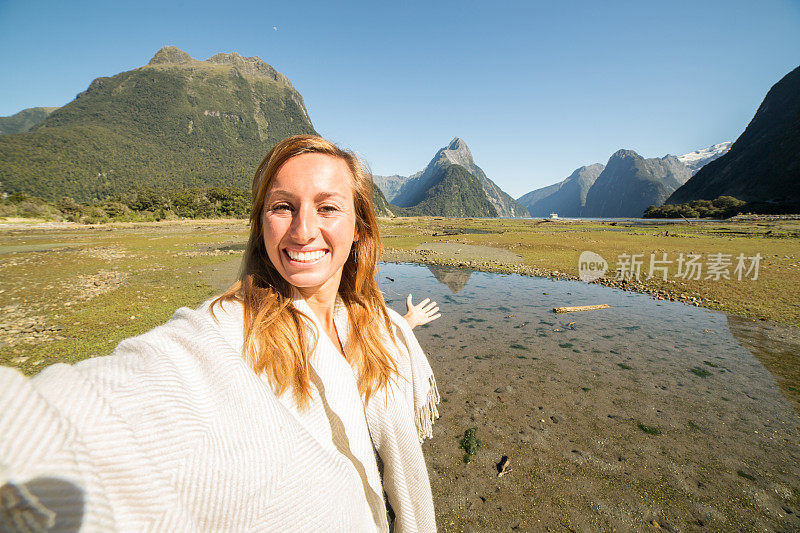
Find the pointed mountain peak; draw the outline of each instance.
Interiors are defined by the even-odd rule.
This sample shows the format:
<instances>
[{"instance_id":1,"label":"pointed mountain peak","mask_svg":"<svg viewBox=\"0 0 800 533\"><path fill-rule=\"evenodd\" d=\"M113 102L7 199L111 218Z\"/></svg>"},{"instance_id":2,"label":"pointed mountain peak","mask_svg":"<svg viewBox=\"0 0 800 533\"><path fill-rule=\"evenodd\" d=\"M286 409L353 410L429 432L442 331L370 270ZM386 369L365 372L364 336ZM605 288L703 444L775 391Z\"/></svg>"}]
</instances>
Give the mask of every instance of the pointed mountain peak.
<instances>
[{"instance_id":1,"label":"pointed mountain peak","mask_svg":"<svg viewBox=\"0 0 800 533\"><path fill-rule=\"evenodd\" d=\"M150 65L163 64L185 64L195 61L189 54L181 50L175 46L165 46L158 50L148 64Z\"/></svg>"},{"instance_id":2,"label":"pointed mountain peak","mask_svg":"<svg viewBox=\"0 0 800 533\"><path fill-rule=\"evenodd\" d=\"M462 149L462 147L468 150L466 144L463 140L458 137L454 137L447 147L448 150L458 150Z\"/></svg>"},{"instance_id":3,"label":"pointed mountain peak","mask_svg":"<svg viewBox=\"0 0 800 533\"><path fill-rule=\"evenodd\" d=\"M439 155L447 158L451 162L463 166L472 172L472 168L475 164L470 150L465 142L461 139L455 136L452 141L445 147L440 150Z\"/></svg>"}]
</instances>

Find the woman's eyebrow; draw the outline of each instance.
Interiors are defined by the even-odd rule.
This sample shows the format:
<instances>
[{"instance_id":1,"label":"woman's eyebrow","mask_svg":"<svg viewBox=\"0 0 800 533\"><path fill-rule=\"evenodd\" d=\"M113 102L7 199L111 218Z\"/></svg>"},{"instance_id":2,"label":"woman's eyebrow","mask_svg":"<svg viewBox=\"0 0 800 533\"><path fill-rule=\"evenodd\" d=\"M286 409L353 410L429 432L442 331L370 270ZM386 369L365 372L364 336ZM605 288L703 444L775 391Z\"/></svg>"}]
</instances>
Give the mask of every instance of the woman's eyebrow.
<instances>
[{"instance_id":1,"label":"woman's eyebrow","mask_svg":"<svg viewBox=\"0 0 800 533\"><path fill-rule=\"evenodd\" d=\"M282 189L273 189L268 194L266 198L271 199L277 196L278 197L294 198L296 196L292 192Z\"/></svg>"},{"instance_id":2,"label":"woman's eyebrow","mask_svg":"<svg viewBox=\"0 0 800 533\"><path fill-rule=\"evenodd\" d=\"M323 191L317 194L315 198L316 201L322 201L330 198L341 199L345 199L344 195L338 192Z\"/></svg>"},{"instance_id":3,"label":"woman's eyebrow","mask_svg":"<svg viewBox=\"0 0 800 533\"><path fill-rule=\"evenodd\" d=\"M296 199L297 195L291 191L283 189L273 189L267 196L267 201L273 201L277 199ZM339 192L327 191L321 191L315 195L314 200L316 202L320 202L331 198L344 201L345 195Z\"/></svg>"}]
</instances>

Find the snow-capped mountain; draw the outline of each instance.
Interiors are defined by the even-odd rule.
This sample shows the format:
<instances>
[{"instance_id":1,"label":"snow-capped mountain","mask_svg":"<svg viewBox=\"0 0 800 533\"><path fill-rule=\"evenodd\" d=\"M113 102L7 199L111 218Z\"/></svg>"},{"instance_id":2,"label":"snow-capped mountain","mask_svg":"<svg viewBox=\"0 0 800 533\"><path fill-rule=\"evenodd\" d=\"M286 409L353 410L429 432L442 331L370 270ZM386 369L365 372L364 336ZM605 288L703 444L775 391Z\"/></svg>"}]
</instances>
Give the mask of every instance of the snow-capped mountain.
<instances>
[{"instance_id":1,"label":"snow-capped mountain","mask_svg":"<svg viewBox=\"0 0 800 533\"><path fill-rule=\"evenodd\" d=\"M678 155L677 159L689 167L693 174L697 172L701 167L727 153L733 143L729 141L716 144L710 147L704 149L698 150L682 155Z\"/></svg>"}]
</instances>

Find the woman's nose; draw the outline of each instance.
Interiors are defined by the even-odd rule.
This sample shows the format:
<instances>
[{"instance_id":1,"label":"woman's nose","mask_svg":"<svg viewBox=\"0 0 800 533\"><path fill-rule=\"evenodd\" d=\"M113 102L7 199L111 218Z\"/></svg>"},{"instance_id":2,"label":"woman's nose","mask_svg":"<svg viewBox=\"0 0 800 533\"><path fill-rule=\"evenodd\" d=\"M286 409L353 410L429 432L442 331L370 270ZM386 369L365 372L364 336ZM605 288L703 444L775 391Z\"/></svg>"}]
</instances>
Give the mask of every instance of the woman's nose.
<instances>
[{"instance_id":1,"label":"woman's nose","mask_svg":"<svg viewBox=\"0 0 800 533\"><path fill-rule=\"evenodd\" d=\"M311 209L301 208L296 211L292 221L291 230L291 236L296 242L305 244L312 241L316 236L318 228L316 212Z\"/></svg>"}]
</instances>

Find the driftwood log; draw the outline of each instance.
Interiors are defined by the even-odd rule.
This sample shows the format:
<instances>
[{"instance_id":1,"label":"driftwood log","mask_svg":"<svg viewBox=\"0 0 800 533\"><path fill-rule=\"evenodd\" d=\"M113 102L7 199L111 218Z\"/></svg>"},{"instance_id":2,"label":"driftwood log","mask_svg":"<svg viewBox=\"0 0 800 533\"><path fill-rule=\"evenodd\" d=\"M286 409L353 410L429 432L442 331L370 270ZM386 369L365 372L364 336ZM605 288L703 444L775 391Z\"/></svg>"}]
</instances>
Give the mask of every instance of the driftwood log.
<instances>
[{"instance_id":1,"label":"driftwood log","mask_svg":"<svg viewBox=\"0 0 800 533\"><path fill-rule=\"evenodd\" d=\"M586 305L582 306L562 307L557 307L552 309L556 313L564 313L584 311L594 310L601 309L605 309L611 307L607 304L600 304L596 305Z\"/></svg>"}]
</instances>

